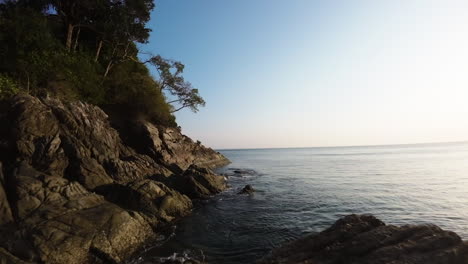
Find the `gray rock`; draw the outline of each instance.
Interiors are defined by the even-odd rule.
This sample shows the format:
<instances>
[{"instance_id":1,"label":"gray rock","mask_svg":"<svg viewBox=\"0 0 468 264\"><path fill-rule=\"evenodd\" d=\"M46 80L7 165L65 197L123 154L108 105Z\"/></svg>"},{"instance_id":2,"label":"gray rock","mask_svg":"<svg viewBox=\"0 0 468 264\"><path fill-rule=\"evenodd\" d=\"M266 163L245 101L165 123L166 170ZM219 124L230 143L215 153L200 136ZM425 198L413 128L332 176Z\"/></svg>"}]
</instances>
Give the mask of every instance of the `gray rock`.
<instances>
[{"instance_id":1,"label":"gray rock","mask_svg":"<svg viewBox=\"0 0 468 264\"><path fill-rule=\"evenodd\" d=\"M386 225L375 217L368 215L349 215L339 220L332 226L323 232L305 237L276 249L268 256L258 262L260 264L290 264L294 263L337 264L345 263L356 264L379 264L383 263L394 264L468 264L468 244L462 241L460 237L453 232L445 231L434 225L407 225L399 227L391 225Z\"/></svg>"},{"instance_id":2,"label":"gray rock","mask_svg":"<svg viewBox=\"0 0 468 264\"><path fill-rule=\"evenodd\" d=\"M179 130L159 127L140 121L132 124L148 135L133 134L133 140L141 143L129 144L120 130L114 129L105 112L95 106L79 102L65 102L51 98L38 98L27 95L20 95L8 102L7 111L0 114L0 263L89 263L102 262L119 263L123 261L156 235L157 230L190 213L192 208L192 199L211 195L222 190L221 177L204 168L228 161L222 155L201 145L182 135ZM193 179L180 181L184 186L169 186L155 179L155 174L165 179ZM196 195L187 196L177 190L197 190ZM149 139L153 141L145 151L134 146L145 145ZM198 164L197 169L189 169L192 163Z\"/></svg>"},{"instance_id":3,"label":"gray rock","mask_svg":"<svg viewBox=\"0 0 468 264\"><path fill-rule=\"evenodd\" d=\"M158 177L158 179L166 184L170 187L175 189L181 193L186 195L192 199L208 199L211 195L219 193L227 188L226 180L223 176L215 174L214 172L207 168L200 167L195 165L191 165L187 170L181 174L176 174L165 178L163 177Z\"/></svg>"},{"instance_id":4,"label":"gray rock","mask_svg":"<svg viewBox=\"0 0 468 264\"><path fill-rule=\"evenodd\" d=\"M194 141L181 133L179 128L170 128L157 126L149 122L138 120L123 123L121 120L113 120L126 144L134 148L137 152L151 157L172 170L182 172L186 170L192 165L196 165L200 167L213 168L226 165L231 162L221 154Z\"/></svg>"}]
</instances>

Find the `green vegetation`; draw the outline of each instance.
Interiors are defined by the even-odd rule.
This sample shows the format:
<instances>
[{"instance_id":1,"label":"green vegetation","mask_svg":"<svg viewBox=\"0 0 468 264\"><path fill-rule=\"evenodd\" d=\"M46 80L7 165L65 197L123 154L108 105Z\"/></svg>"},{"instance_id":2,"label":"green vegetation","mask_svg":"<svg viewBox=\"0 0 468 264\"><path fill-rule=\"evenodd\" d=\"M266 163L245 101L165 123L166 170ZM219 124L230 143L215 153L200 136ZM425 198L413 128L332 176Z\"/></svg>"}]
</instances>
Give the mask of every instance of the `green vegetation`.
<instances>
[{"instance_id":1,"label":"green vegetation","mask_svg":"<svg viewBox=\"0 0 468 264\"><path fill-rule=\"evenodd\" d=\"M153 0L79 0L10 0L0 2L0 100L21 92L35 95L45 93L60 97L67 100L81 100L112 109L125 109L126 114L169 126L176 126L173 113L187 107L195 112L206 104L195 88L181 76L185 67L182 63L165 59L159 56L154 56L145 61L139 61L137 43L147 43L150 31L146 26L154 5ZM147 66L153 67L158 74L158 79L153 79Z\"/></svg>"}]
</instances>

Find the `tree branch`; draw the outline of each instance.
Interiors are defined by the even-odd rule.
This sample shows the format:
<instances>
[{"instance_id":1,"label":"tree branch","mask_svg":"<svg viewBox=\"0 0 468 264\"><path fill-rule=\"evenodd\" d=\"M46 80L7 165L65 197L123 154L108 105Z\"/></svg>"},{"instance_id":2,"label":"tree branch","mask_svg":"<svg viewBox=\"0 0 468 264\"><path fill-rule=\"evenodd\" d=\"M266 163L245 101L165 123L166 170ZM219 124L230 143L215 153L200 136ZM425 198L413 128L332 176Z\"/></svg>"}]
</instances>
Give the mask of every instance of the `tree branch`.
<instances>
[{"instance_id":1,"label":"tree branch","mask_svg":"<svg viewBox=\"0 0 468 264\"><path fill-rule=\"evenodd\" d=\"M180 98L182 99L179 99L168 102L167 103L171 104L172 103L179 102L184 100L184 98Z\"/></svg>"},{"instance_id":2,"label":"tree branch","mask_svg":"<svg viewBox=\"0 0 468 264\"><path fill-rule=\"evenodd\" d=\"M188 106L186 105L184 105L179 108L175 110L171 111L171 113L174 113Z\"/></svg>"}]
</instances>

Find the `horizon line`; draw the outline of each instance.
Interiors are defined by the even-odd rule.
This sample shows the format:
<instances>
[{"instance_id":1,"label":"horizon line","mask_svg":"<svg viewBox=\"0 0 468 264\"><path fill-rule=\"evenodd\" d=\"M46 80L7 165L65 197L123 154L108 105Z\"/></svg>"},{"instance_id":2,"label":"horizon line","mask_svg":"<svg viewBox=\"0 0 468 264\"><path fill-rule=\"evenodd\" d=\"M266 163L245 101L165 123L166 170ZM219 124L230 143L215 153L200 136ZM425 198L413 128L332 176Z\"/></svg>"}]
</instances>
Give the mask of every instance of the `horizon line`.
<instances>
[{"instance_id":1,"label":"horizon line","mask_svg":"<svg viewBox=\"0 0 468 264\"><path fill-rule=\"evenodd\" d=\"M249 148L214 148L214 150L219 151L224 151L245 150L263 150L286 149L297 149L320 148L344 148L367 147L373 147L396 146L401 146L422 145L426 145L433 144L431 145L444 144L451 144L468 143L468 140L462 140L460 141L453 141L431 142L408 143L385 144L381 144L359 145L345 145L323 146L318 146L296 147L271 147Z\"/></svg>"}]
</instances>

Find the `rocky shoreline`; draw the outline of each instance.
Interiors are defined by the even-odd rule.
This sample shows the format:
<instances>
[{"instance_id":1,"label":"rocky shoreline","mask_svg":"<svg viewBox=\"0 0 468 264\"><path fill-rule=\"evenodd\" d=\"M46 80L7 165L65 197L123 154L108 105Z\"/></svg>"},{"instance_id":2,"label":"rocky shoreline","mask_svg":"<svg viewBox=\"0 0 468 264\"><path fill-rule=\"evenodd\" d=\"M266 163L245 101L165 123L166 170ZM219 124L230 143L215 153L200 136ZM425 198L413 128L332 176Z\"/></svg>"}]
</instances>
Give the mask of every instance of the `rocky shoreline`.
<instances>
[{"instance_id":1,"label":"rocky shoreline","mask_svg":"<svg viewBox=\"0 0 468 264\"><path fill-rule=\"evenodd\" d=\"M0 263L120 263L133 254L143 245L154 238L158 231L177 219L190 214L192 207L192 199L204 199L225 189L226 185L224 177L214 174L210 168L227 164L228 160L219 153L181 134L178 129L159 127L145 121L119 122L110 121L108 115L98 107L80 102L66 102L51 98L38 98L22 94L1 105L0 130Z\"/></svg>"},{"instance_id":2,"label":"rocky shoreline","mask_svg":"<svg viewBox=\"0 0 468 264\"><path fill-rule=\"evenodd\" d=\"M228 164L229 160L219 153L196 142L185 136L176 128L159 127L144 121L112 119L99 107L79 102L66 102L51 98L40 98L22 95L0 104L0 263L122 263L154 239L166 228L179 219L190 214L196 199L207 199L227 188L225 177L214 173L211 169ZM339 220L325 231L294 241L274 250L256 263L262 264L297 263L331 264L348 263L376 263L408 264L439 263L468 264L468 244L457 235L433 225L410 225L398 227L386 224L370 215L350 215ZM248 184L240 193L255 195L255 189ZM253 172L234 168L233 172L236 177Z\"/></svg>"},{"instance_id":3,"label":"rocky shoreline","mask_svg":"<svg viewBox=\"0 0 468 264\"><path fill-rule=\"evenodd\" d=\"M350 215L340 219L333 225L324 231L317 234L313 234L287 244L272 251L270 255L257 262L257 264L345 264L430 264L468 264L468 242L464 242L458 235L453 232L443 230L435 225L412 225L398 226L388 225L371 215Z\"/></svg>"}]
</instances>

